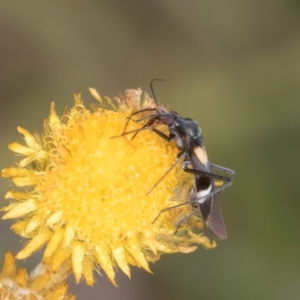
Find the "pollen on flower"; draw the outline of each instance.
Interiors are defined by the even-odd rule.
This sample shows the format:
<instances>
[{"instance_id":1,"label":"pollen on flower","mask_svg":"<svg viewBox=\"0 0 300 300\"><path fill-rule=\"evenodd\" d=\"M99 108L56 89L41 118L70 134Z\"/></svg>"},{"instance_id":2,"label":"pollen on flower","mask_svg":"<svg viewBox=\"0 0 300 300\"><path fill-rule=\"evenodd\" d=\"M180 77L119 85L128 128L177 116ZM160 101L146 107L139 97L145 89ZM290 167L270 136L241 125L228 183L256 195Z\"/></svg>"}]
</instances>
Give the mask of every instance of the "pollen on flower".
<instances>
[{"instance_id":1,"label":"pollen on flower","mask_svg":"<svg viewBox=\"0 0 300 300\"><path fill-rule=\"evenodd\" d=\"M166 142L153 132L146 130L139 133L131 140L132 134L120 137L127 122L126 131L138 129L142 124L128 121L127 117L133 112L148 107L155 107L155 102L140 90L128 90L113 100L108 98L102 99L95 89L91 89L93 96L100 102L100 106L90 110L86 109L79 95L75 95L75 105L61 117L57 115L52 103L49 117L44 123L44 134L39 137L18 126L18 130L24 137L25 145L14 143L9 145L10 149L23 157L16 167L4 169L1 176L10 178L18 188L7 193L5 197L14 201L2 210L7 212L2 219L18 218L12 228L15 232L30 240L15 258L24 259L46 244L43 260L55 272L65 263L70 261L77 282L84 276L87 284L94 285L93 270L104 271L115 286L115 268L119 267L126 275L130 276L129 264L141 267L150 272L148 262L157 260L163 253L192 252L199 243L207 248L212 248L216 245L201 234L202 220L196 217L191 218L175 233L179 223L192 213L190 204L163 213L153 222L162 209L176 205L186 201L193 184L192 176L183 172L180 163L160 181L166 172L177 159L178 153L175 143ZM167 129L162 125L157 125L162 132ZM150 189L159 181L158 185L148 194Z\"/></svg>"},{"instance_id":2,"label":"pollen on flower","mask_svg":"<svg viewBox=\"0 0 300 300\"><path fill-rule=\"evenodd\" d=\"M67 293L68 285L65 279L67 275L66 273L69 273L68 268L63 267L55 274L48 268L42 264L38 265L32 273L28 275L26 268L17 270L15 263L15 258L11 252L6 252L3 267L0 276L0 299L19 300L71 300L75 300L75 296Z\"/></svg>"}]
</instances>

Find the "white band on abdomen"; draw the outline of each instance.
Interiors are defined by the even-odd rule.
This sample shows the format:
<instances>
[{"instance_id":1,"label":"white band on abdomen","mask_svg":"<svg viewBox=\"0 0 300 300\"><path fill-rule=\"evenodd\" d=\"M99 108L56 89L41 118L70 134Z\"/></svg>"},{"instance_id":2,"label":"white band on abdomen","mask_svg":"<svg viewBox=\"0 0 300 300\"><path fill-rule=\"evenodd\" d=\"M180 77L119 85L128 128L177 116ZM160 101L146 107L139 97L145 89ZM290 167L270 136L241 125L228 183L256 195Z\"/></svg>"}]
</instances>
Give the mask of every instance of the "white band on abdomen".
<instances>
[{"instance_id":1,"label":"white band on abdomen","mask_svg":"<svg viewBox=\"0 0 300 300\"><path fill-rule=\"evenodd\" d=\"M206 195L207 197L210 193L212 188L212 183L207 189L199 191L198 193L197 191L197 202L199 203L203 203L206 199Z\"/></svg>"}]
</instances>

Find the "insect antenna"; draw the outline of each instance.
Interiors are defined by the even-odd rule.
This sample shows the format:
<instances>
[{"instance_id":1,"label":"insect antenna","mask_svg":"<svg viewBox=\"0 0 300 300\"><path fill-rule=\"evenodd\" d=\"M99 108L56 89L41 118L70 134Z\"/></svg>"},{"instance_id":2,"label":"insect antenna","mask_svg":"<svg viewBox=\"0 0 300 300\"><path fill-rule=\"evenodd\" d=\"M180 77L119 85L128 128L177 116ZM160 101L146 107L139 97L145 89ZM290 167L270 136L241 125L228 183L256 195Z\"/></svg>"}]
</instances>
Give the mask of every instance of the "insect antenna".
<instances>
[{"instance_id":1,"label":"insect antenna","mask_svg":"<svg viewBox=\"0 0 300 300\"><path fill-rule=\"evenodd\" d=\"M160 106L160 105L155 94L153 86L153 82L158 81L165 81L165 78L155 78L151 80L150 85L151 92L156 103L159 108Z\"/></svg>"}]
</instances>

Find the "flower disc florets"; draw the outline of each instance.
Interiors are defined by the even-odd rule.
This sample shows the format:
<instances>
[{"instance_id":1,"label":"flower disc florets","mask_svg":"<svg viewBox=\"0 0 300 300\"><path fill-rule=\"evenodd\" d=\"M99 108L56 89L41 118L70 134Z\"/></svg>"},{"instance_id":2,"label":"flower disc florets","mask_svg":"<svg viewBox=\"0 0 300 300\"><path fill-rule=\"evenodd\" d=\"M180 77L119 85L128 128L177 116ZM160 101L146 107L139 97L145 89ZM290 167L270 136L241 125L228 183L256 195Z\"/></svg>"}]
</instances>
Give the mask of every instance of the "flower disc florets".
<instances>
[{"instance_id":1,"label":"flower disc florets","mask_svg":"<svg viewBox=\"0 0 300 300\"><path fill-rule=\"evenodd\" d=\"M114 267L119 267L130 277L129 264L149 270L148 262L157 260L162 253L190 252L196 249L195 244L202 244L208 248L216 245L197 232L202 228L202 222L195 217L189 220L192 225L181 226L175 235L179 222L189 215L191 210L189 205L162 213L157 220L152 223L162 209L187 201L189 192L193 184L193 178L183 172L180 163L160 181L166 172L177 159L178 151L174 142L167 142L150 130L141 131L131 140L132 134L120 137L127 122L126 131L138 129L142 124L128 121L127 117L134 111L147 107L155 107L155 102L148 97L142 97L140 90L128 90L113 101L106 97L105 103L94 89L92 94L101 102L101 106L92 111L85 108L79 96L75 96L75 106L59 119L52 104L49 118L45 122L45 133L40 137L32 135L24 129L18 128L19 132L23 134L26 145L15 143L8 146L11 150L24 156L16 168L3 169L2 176L11 178L20 189L8 192L5 198L14 199L13 203L3 209L6 213L3 219L16 218L21 219L11 227L17 233L30 239L29 243L15 256L19 259L28 257L36 250L46 244L43 262L51 266L53 272L57 271L62 264L70 260L77 283L83 274L88 284L93 285L93 269L102 268L113 283L115 275ZM168 129L161 125L155 125L167 134ZM152 191L148 193L157 182L160 182Z\"/></svg>"}]
</instances>

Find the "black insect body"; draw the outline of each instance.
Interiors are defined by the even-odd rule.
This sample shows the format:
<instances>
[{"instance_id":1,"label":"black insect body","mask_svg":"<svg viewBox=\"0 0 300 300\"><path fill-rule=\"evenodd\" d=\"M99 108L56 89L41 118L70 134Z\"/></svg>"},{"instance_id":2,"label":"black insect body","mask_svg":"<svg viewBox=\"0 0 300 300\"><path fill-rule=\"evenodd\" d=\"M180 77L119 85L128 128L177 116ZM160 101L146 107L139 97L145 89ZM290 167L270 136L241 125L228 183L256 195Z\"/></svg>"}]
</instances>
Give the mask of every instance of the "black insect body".
<instances>
[{"instance_id":1,"label":"black insect body","mask_svg":"<svg viewBox=\"0 0 300 300\"><path fill-rule=\"evenodd\" d=\"M210 163L207 156L203 143L200 127L196 121L186 118L177 117L172 126L169 127L171 135L173 135L176 141L177 147L183 152L184 158L183 168L185 172L188 172L194 174L195 182L195 186L190 196L189 202L200 211L203 218L211 232L217 237L221 239L226 239L227 236L222 213L218 197L218 194L231 184L234 173L232 170ZM231 178L212 174L211 168L215 168L230 174ZM214 178L221 179L224 183L221 188L216 188L214 184ZM192 168L187 167L191 164Z\"/></svg>"},{"instance_id":2,"label":"black insect body","mask_svg":"<svg viewBox=\"0 0 300 300\"><path fill-rule=\"evenodd\" d=\"M218 196L223 190L232 184L235 173L233 170L209 162L205 149L199 124L193 119L179 117L176 112L169 112L159 105L154 93L152 85L154 81L159 79L153 79L150 84L151 89L154 99L157 104L157 108L149 108L138 111L132 114L128 119L138 122L147 121L140 129L126 132L123 132L122 136L131 133L135 133L132 138L142 130L151 130L167 141L175 140L180 153L177 160L160 180L149 192L149 194L178 162L183 160L183 170L194 175L195 181L195 186L191 193L187 202L182 204L191 204L195 209L201 213L203 219L213 235L220 239L227 239L227 234L219 201ZM169 136L155 128L154 124L163 124L169 127ZM132 119L133 116L146 111L154 112L145 117L136 120ZM212 168L229 174L230 177L213 174L211 170ZM215 187L214 179L222 180L223 184L219 187ZM165 211L176 207L179 205L167 208L161 211L154 221Z\"/></svg>"}]
</instances>

